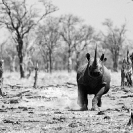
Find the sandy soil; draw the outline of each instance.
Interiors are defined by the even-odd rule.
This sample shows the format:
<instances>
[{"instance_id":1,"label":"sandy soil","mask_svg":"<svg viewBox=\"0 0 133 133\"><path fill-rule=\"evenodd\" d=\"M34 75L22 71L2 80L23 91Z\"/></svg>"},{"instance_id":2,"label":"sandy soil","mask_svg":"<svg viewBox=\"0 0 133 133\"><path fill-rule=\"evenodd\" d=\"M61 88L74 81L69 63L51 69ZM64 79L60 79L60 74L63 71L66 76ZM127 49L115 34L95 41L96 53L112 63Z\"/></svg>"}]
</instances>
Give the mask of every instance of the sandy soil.
<instances>
[{"instance_id":1,"label":"sandy soil","mask_svg":"<svg viewBox=\"0 0 133 133\"><path fill-rule=\"evenodd\" d=\"M29 79L20 79L18 73L4 73L4 82L3 91L5 95L4 98L0 97L0 133L86 133L120 133L126 133L133 132L132 126L128 126L127 124L129 120L133 102L133 88L129 88L121 89L120 84L120 73L112 73L111 89L108 94L107 94L102 97L102 106L99 112L89 110L91 109L93 95L88 95L89 103L88 108L90 109L87 111L73 111L79 108L77 104L77 92L76 77L76 73L73 72L69 74L66 72L56 72L51 75L43 72L39 72L38 86L36 90L32 87L34 82L34 72Z\"/></svg>"}]
</instances>

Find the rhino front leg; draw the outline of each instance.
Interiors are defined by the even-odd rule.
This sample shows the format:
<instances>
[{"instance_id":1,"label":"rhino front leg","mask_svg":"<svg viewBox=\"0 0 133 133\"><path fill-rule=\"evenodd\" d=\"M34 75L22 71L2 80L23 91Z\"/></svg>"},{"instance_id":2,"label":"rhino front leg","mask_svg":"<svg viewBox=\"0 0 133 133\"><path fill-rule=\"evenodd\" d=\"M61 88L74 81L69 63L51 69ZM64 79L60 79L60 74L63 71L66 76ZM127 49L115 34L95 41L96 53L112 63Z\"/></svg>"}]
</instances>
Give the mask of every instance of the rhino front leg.
<instances>
[{"instance_id":1,"label":"rhino front leg","mask_svg":"<svg viewBox=\"0 0 133 133\"><path fill-rule=\"evenodd\" d=\"M81 108L80 107L80 111L83 111L88 110L88 106L87 108L88 104L88 101L87 94L84 87L82 85L78 85L78 103Z\"/></svg>"},{"instance_id":2,"label":"rhino front leg","mask_svg":"<svg viewBox=\"0 0 133 133\"><path fill-rule=\"evenodd\" d=\"M102 104L101 99L101 97L98 101L98 105L97 103L98 107L101 107Z\"/></svg>"},{"instance_id":3,"label":"rhino front leg","mask_svg":"<svg viewBox=\"0 0 133 133\"><path fill-rule=\"evenodd\" d=\"M105 87L102 87L99 91L94 97L92 101L92 109L90 110L99 111L99 107L101 107L101 98L105 91Z\"/></svg>"},{"instance_id":4,"label":"rhino front leg","mask_svg":"<svg viewBox=\"0 0 133 133\"><path fill-rule=\"evenodd\" d=\"M100 110L98 106L98 103L100 98L98 96L94 96L94 97L92 101L92 106L91 110L94 111L99 111Z\"/></svg>"}]
</instances>

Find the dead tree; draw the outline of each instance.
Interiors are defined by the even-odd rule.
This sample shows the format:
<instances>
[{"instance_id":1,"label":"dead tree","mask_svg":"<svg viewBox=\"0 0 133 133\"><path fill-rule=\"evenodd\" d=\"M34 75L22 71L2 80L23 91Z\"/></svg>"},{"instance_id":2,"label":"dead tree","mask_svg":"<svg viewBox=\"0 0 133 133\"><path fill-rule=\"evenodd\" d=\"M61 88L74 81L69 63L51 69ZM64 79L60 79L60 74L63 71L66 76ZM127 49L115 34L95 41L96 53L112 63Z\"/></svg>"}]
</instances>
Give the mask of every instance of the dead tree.
<instances>
[{"instance_id":1,"label":"dead tree","mask_svg":"<svg viewBox=\"0 0 133 133\"><path fill-rule=\"evenodd\" d=\"M123 89L125 85L129 87L133 86L132 85L132 81L131 77L132 73L132 69L131 64L128 62L129 61L124 58L122 62L121 73L121 86Z\"/></svg>"},{"instance_id":2,"label":"dead tree","mask_svg":"<svg viewBox=\"0 0 133 133\"><path fill-rule=\"evenodd\" d=\"M0 95L3 96L2 92L3 86L3 66L4 60L1 59L0 62Z\"/></svg>"},{"instance_id":3,"label":"dead tree","mask_svg":"<svg viewBox=\"0 0 133 133\"><path fill-rule=\"evenodd\" d=\"M103 48L108 49L111 53L112 54L113 68L114 71L118 71L118 63L119 59L120 51L122 48L123 43L124 45L125 38L126 28L126 24L123 24L120 28L116 27L114 27L113 22L111 20L107 19L103 24L104 25L107 27L108 31L107 35L102 34L104 35L102 36L104 37L102 41L103 45Z\"/></svg>"},{"instance_id":4,"label":"dead tree","mask_svg":"<svg viewBox=\"0 0 133 133\"><path fill-rule=\"evenodd\" d=\"M67 66L68 72L71 72L71 67L73 67L69 65L71 65L70 60L72 56L73 49L75 44L75 39L77 35L75 37L76 28L79 24L80 25L83 21L78 17L71 14L67 15L66 15L61 18L62 25L61 29L61 33L60 34L67 46L67 60L68 58L67 63L68 61Z\"/></svg>"},{"instance_id":5,"label":"dead tree","mask_svg":"<svg viewBox=\"0 0 133 133\"><path fill-rule=\"evenodd\" d=\"M73 36L75 36L73 40L74 42L74 50L76 57L76 63L75 70L77 71L79 67L80 61L80 55L83 50L84 52L85 47L86 49L88 44L89 46L89 42L90 44L93 39L93 36L94 30L91 26L83 25L80 27L75 31L75 35Z\"/></svg>"},{"instance_id":6,"label":"dead tree","mask_svg":"<svg viewBox=\"0 0 133 133\"><path fill-rule=\"evenodd\" d=\"M130 59L132 66L132 71L133 69L133 53L132 53L129 58L130 58Z\"/></svg>"},{"instance_id":7,"label":"dead tree","mask_svg":"<svg viewBox=\"0 0 133 133\"><path fill-rule=\"evenodd\" d=\"M30 69L29 68L28 73L26 76L27 79L31 76L32 70Z\"/></svg>"},{"instance_id":8,"label":"dead tree","mask_svg":"<svg viewBox=\"0 0 133 133\"><path fill-rule=\"evenodd\" d=\"M2 0L1 4L0 5L0 24L1 26L5 26L9 31L12 35L13 38L16 44L16 50L18 54L19 61L20 73L21 78L24 78L25 76L24 65L23 61L24 55L24 38L29 34L31 30L35 28L36 24L37 26L39 22L49 14L56 11L57 9L54 5L48 2L44 1L42 1L44 6L42 16L40 13L40 16L35 8L33 8L33 4L30 8L26 5L26 0L18 0L20 1L12 0Z\"/></svg>"},{"instance_id":9,"label":"dead tree","mask_svg":"<svg viewBox=\"0 0 133 133\"><path fill-rule=\"evenodd\" d=\"M37 88L37 84L38 74L38 62L36 62L35 71L34 83L33 87L36 89Z\"/></svg>"},{"instance_id":10,"label":"dead tree","mask_svg":"<svg viewBox=\"0 0 133 133\"><path fill-rule=\"evenodd\" d=\"M47 64L47 65L49 68L49 72L52 73L54 57L54 52L58 45L60 37L59 29L60 19L54 17L50 17L46 20L45 24L41 25L38 29L37 36L38 34L37 41L40 48L41 53L45 64L46 62Z\"/></svg>"}]
</instances>

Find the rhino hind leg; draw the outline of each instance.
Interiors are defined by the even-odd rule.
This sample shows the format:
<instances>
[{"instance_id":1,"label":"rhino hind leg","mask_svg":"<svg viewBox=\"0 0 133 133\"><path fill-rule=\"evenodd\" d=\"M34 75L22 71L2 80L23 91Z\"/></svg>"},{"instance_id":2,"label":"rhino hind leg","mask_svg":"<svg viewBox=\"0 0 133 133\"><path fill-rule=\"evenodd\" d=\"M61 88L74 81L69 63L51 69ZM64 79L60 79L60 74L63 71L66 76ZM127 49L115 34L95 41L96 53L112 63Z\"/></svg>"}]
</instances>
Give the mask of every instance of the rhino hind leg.
<instances>
[{"instance_id":1,"label":"rhino hind leg","mask_svg":"<svg viewBox=\"0 0 133 133\"><path fill-rule=\"evenodd\" d=\"M88 104L88 101L87 94L84 88L80 85L78 85L78 103L81 108L80 107L80 111L83 111L88 110L88 106L87 108Z\"/></svg>"},{"instance_id":2,"label":"rhino hind leg","mask_svg":"<svg viewBox=\"0 0 133 133\"><path fill-rule=\"evenodd\" d=\"M98 107L101 107L102 106L101 97L98 101L98 105L97 103Z\"/></svg>"}]
</instances>

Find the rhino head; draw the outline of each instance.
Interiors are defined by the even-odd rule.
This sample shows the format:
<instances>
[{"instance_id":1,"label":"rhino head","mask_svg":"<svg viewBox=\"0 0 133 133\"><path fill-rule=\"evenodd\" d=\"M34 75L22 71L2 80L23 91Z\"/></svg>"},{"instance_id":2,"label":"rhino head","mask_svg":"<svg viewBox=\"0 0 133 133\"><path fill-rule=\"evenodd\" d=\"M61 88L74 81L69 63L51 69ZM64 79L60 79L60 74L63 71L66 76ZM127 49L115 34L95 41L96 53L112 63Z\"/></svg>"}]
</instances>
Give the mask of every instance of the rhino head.
<instances>
[{"instance_id":1,"label":"rhino head","mask_svg":"<svg viewBox=\"0 0 133 133\"><path fill-rule=\"evenodd\" d=\"M89 68L88 72L89 76L94 77L95 77L95 78L103 75L104 71L104 66L103 68L104 64L103 66L104 62L108 59L106 58L104 58L104 54L103 53L98 61L97 54L97 46L96 44L94 59L91 64L90 58L90 54L88 53L87 52L86 57L88 61L88 67L89 65L88 70Z\"/></svg>"}]
</instances>

